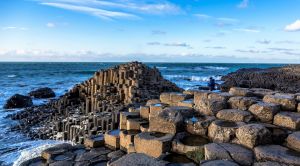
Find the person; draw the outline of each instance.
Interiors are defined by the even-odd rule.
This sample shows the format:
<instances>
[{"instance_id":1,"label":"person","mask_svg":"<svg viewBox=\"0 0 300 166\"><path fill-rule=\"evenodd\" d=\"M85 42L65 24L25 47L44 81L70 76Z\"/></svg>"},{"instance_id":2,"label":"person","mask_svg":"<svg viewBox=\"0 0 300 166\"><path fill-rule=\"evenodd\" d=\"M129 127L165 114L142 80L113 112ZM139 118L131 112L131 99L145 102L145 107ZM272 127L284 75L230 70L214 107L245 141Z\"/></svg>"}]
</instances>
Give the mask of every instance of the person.
<instances>
[{"instance_id":1,"label":"person","mask_svg":"<svg viewBox=\"0 0 300 166\"><path fill-rule=\"evenodd\" d=\"M215 84L216 86L215 80L216 79L214 79L211 77L210 76L208 86L210 91L211 91L215 90Z\"/></svg>"}]
</instances>

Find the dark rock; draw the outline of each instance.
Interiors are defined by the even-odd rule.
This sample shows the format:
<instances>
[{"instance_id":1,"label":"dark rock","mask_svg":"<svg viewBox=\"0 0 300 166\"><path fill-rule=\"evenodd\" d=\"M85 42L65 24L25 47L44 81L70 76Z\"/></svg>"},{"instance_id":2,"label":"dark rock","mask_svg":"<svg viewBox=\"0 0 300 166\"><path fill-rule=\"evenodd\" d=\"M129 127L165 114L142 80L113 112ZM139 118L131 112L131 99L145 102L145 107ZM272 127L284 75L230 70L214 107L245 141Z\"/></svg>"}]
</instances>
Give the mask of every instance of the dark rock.
<instances>
[{"instance_id":1,"label":"dark rock","mask_svg":"<svg viewBox=\"0 0 300 166\"><path fill-rule=\"evenodd\" d=\"M41 98L39 99L44 98L51 98L56 96L54 92L51 88L46 87L44 88L40 88L36 90L30 92L29 95L34 97L35 98Z\"/></svg>"},{"instance_id":2,"label":"dark rock","mask_svg":"<svg viewBox=\"0 0 300 166\"><path fill-rule=\"evenodd\" d=\"M8 99L5 105L4 104L4 109L23 108L26 107L31 107L33 104L32 99L30 97L21 95L20 94L16 94L14 95Z\"/></svg>"}]
</instances>

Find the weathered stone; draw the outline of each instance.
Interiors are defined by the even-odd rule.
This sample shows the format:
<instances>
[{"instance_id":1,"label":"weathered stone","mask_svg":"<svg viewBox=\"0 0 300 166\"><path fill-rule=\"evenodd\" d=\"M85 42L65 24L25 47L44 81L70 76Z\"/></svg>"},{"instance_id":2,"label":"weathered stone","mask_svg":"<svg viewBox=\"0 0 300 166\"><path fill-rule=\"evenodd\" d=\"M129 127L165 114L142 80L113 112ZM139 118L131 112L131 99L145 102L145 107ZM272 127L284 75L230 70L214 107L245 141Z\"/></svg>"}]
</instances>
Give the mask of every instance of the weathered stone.
<instances>
[{"instance_id":1,"label":"weathered stone","mask_svg":"<svg viewBox=\"0 0 300 166\"><path fill-rule=\"evenodd\" d=\"M296 132L295 132L291 134L287 137L287 146L292 149L300 152L300 131Z\"/></svg>"},{"instance_id":2,"label":"weathered stone","mask_svg":"<svg viewBox=\"0 0 300 166\"><path fill-rule=\"evenodd\" d=\"M193 109L186 107L169 107L161 111L157 117L151 117L149 123L149 127L151 132L157 132L174 134L179 131L183 130L184 126L183 125L184 118L192 115L194 111L193 110Z\"/></svg>"},{"instance_id":3,"label":"weathered stone","mask_svg":"<svg viewBox=\"0 0 300 166\"><path fill-rule=\"evenodd\" d=\"M220 110L217 114L216 116L218 119L230 121L239 122L250 122L248 121L252 120L253 116L248 112L235 109L223 109L225 110Z\"/></svg>"},{"instance_id":4,"label":"weathered stone","mask_svg":"<svg viewBox=\"0 0 300 166\"><path fill-rule=\"evenodd\" d=\"M128 110L128 112L135 112L140 113L140 108L130 107Z\"/></svg>"},{"instance_id":5,"label":"weathered stone","mask_svg":"<svg viewBox=\"0 0 300 166\"><path fill-rule=\"evenodd\" d=\"M234 137L235 139L235 132L238 127L245 124L246 123L240 122L235 122L220 120L216 120L211 123L208 129L208 136L213 142L220 143L230 142Z\"/></svg>"},{"instance_id":6,"label":"weathered stone","mask_svg":"<svg viewBox=\"0 0 300 166\"><path fill-rule=\"evenodd\" d=\"M50 98L55 97L55 93L54 92L51 88L46 87L44 88L40 88L30 92L29 95L29 96L33 96L35 98Z\"/></svg>"},{"instance_id":7,"label":"weathered stone","mask_svg":"<svg viewBox=\"0 0 300 166\"><path fill-rule=\"evenodd\" d=\"M201 166L239 166L238 164L231 161L223 160L207 160L209 161L205 161L201 162Z\"/></svg>"},{"instance_id":8,"label":"weathered stone","mask_svg":"<svg viewBox=\"0 0 300 166\"><path fill-rule=\"evenodd\" d=\"M257 88L251 88L250 90L252 91L254 96L259 98L261 99L266 95L272 95L278 92L269 89Z\"/></svg>"},{"instance_id":9,"label":"weathered stone","mask_svg":"<svg viewBox=\"0 0 300 166\"><path fill-rule=\"evenodd\" d=\"M235 97L231 97L228 101L229 107L233 109L237 109L245 111L248 110L249 107L253 104L257 103L257 98L253 97L244 97L239 96Z\"/></svg>"},{"instance_id":10,"label":"weathered stone","mask_svg":"<svg viewBox=\"0 0 300 166\"><path fill-rule=\"evenodd\" d=\"M208 143L209 142L208 139L203 137L204 136L192 135L191 134L184 132L180 133L177 133L175 137L172 142L172 151L181 154L185 154L192 151L198 151L196 150L204 151L204 145Z\"/></svg>"},{"instance_id":11,"label":"weathered stone","mask_svg":"<svg viewBox=\"0 0 300 166\"><path fill-rule=\"evenodd\" d=\"M185 121L186 125L186 128L187 132L188 132L195 135L200 135L205 136L207 135L207 131L209 126L216 118L213 116L198 116L200 117L195 117L189 118L189 119Z\"/></svg>"},{"instance_id":12,"label":"weathered stone","mask_svg":"<svg viewBox=\"0 0 300 166\"><path fill-rule=\"evenodd\" d=\"M231 89L230 87L229 93L234 96L240 96L249 97L253 96L253 92L247 88L233 87Z\"/></svg>"},{"instance_id":13,"label":"weathered stone","mask_svg":"<svg viewBox=\"0 0 300 166\"><path fill-rule=\"evenodd\" d=\"M105 135L101 134L100 135L88 137L89 138L85 138L84 143L84 144L86 147L95 148L100 147L104 145L104 136Z\"/></svg>"},{"instance_id":14,"label":"weathered stone","mask_svg":"<svg viewBox=\"0 0 300 166\"><path fill-rule=\"evenodd\" d=\"M159 99L150 99L152 100L148 100L146 104L146 106L148 106L149 108L150 105L162 103L161 102Z\"/></svg>"},{"instance_id":15,"label":"weathered stone","mask_svg":"<svg viewBox=\"0 0 300 166\"><path fill-rule=\"evenodd\" d=\"M218 144L216 143L212 143L204 146L205 152L205 159L208 160L226 160L233 161L241 165L245 165L250 166L253 164L254 160L254 156L252 151L243 147L239 145L226 143L222 143Z\"/></svg>"},{"instance_id":16,"label":"weathered stone","mask_svg":"<svg viewBox=\"0 0 300 166\"><path fill-rule=\"evenodd\" d=\"M276 94L274 95L266 95L263 99L264 102L271 103L279 104L280 105L282 110L289 111L295 111L296 109L296 103L297 105L295 98L296 97L288 94Z\"/></svg>"},{"instance_id":17,"label":"weathered stone","mask_svg":"<svg viewBox=\"0 0 300 166\"><path fill-rule=\"evenodd\" d=\"M167 105L162 103L160 103L156 104L150 105L150 110L149 119L151 119L153 117L157 117L160 112L162 112L163 109L167 107Z\"/></svg>"},{"instance_id":18,"label":"weathered stone","mask_svg":"<svg viewBox=\"0 0 300 166\"><path fill-rule=\"evenodd\" d=\"M149 119L150 109L150 107L148 106L141 106L140 109L140 117L144 119Z\"/></svg>"},{"instance_id":19,"label":"weathered stone","mask_svg":"<svg viewBox=\"0 0 300 166\"><path fill-rule=\"evenodd\" d=\"M185 155L174 153L168 153L167 155L163 157L163 160L168 162L167 165L170 166L168 165L175 166L196 166L193 162L193 160L189 158Z\"/></svg>"},{"instance_id":20,"label":"weathered stone","mask_svg":"<svg viewBox=\"0 0 300 166\"><path fill-rule=\"evenodd\" d=\"M259 103L254 104L251 106L250 106L249 110L255 117L257 119L262 122L267 123L272 123L275 115L277 113L280 111L280 106L277 104L261 102L257 102Z\"/></svg>"},{"instance_id":21,"label":"weathered stone","mask_svg":"<svg viewBox=\"0 0 300 166\"><path fill-rule=\"evenodd\" d=\"M232 98L232 95L230 93L226 92L223 92L219 93L211 93L208 95L208 99L211 99L223 101L228 101L231 96Z\"/></svg>"},{"instance_id":22,"label":"weathered stone","mask_svg":"<svg viewBox=\"0 0 300 166\"><path fill-rule=\"evenodd\" d=\"M148 155L154 157L158 158L159 157L164 153L170 150L171 148L171 142L174 135L170 134L152 133L146 132L142 132L144 133L137 134L134 138L134 143L135 149L137 153L143 153Z\"/></svg>"},{"instance_id":23,"label":"weathered stone","mask_svg":"<svg viewBox=\"0 0 300 166\"><path fill-rule=\"evenodd\" d=\"M183 101L191 97L191 96L186 94L180 93L171 93L170 95L170 99L172 103L177 103L181 101Z\"/></svg>"},{"instance_id":24,"label":"weathered stone","mask_svg":"<svg viewBox=\"0 0 300 166\"><path fill-rule=\"evenodd\" d=\"M73 161L56 161L58 162L50 163L49 166L72 166L76 163Z\"/></svg>"},{"instance_id":25,"label":"weathered stone","mask_svg":"<svg viewBox=\"0 0 300 166\"><path fill-rule=\"evenodd\" d=\"M264 126L265 127L271 132L272 136L271 136L273 144L278 144L280 145L284 143L290 132L289 130L272 124L264 123L259 123L259 124Z\"/></svg>"},{"instance_id":26,"label":"weathered stone","mask_svg":"<svg viewBox=\"0 0 300 166\"><path fill-rule=\"evenodd\" d=\"M160 95L160 101L163 103L167 104L171 103L171 93L163 93L161 94Z\"/></svg>"},{"instance_id":27,"label":"weathered stone","mask_svg":"<svg viewBox=\"0 0 300 166\"><path fill-rule=\"evenodd\" d=\"M208 99L209 94L213 93L210 91L195 91L194 94L194 101L195 105L200 105L199 102L200 102L204 99Z\"/></svg>"},{"instance_id":28,"label":"weathered stone","mask_svg":"<svg viewBox=\"0 0 300 166\"><path fill-rule=\"evenodd\" d=\"M271 133L269 130L262 125L258 124L247 124L249 125L244 125L240 127L236 130L236 136L241 144L249 148L253 148L256 146L261 145L268 144L272 142Z\"/></svg>"},{"instance_id":29,"label":"weathered stone","mask_svg":"<svg viewBox=\"0 0 300 166\"><path fill-rule=\"evenodd\" d=\"M100 153L97 152L99 151L91 151L84 153L80 155L77 155L75 161L78 162L89 161L87 162L95 161L97 159L98 161L101 160L103 161L107 159L106 156Z\"/></svg>"},{"instance_id":30,"label":"weathered stone","mask_svg":"<svg viewBox=\"0 0 300 166\"><path fill-rule=\"evenodd\" d=\"M194 107L194 104L193 99L191 99L187 100L181 101L177 103L177 106L180 106L192 108Z\"/></svg>"},{"instance_id":31,"label":"weathered stone","mask_svg":"<svg viewBox=\"0 0 300 166\"><path fill-rule=\"evenodd\" d=\"M3 108L6 109L20 108L29 107L33 105L32 99L30 97L21 95L20 94L16 94L14 95L7 100Z\"/></svg>"},{"instance_id":32,"label":"weathered stone","mask_svg":"<svg viewBox=\"0 0 300 166\"><path fill-rule=\"evenodd\" d=\"M105 133L104 137L105 145L109 148L115 150L120 148L120 138L119 133L120 135L120 130L111 130L113 131L109 131Z\"/></svg>"},{"instance_id":33,"label":"weathered stone","mask_svg":"<svg viewBox=\"0 0 300 166\"><path fill-rule=\"evenodd\" d=\"M140 130L141 125L146 124L149 122L140 118L135 118L133 119L127 119L127 126L126 130Z\"/></svg>"},{"instance_id":34,"label":"weathered stone","mask_svg":"<svg viewBox=\"0 0 300 166\"><path fill-rule=\"evenodd\" d=\"M46 160L41 157L35 157L37 158L33 158L21 163L19 166L45 166L47 165Z\"/></svg>"},{"instance_id":35,"label":"weathered stone","mask_svg":"<svg viewBox=\"0 0 300 166\"><path fill-rule=\"evenodd\" d=\"M131 118L131 119L134 118L139 118L140 116L141 115L137 112L121 112L120 115L120 125L119 125L121 130L126 129L127 129L127 120Z\"/></svg>"},{"instance_id":36,"label":"weathered stone","mask_svg":"<svg viewBox=\"0 0 300 166\"><path fill-rule=\"evenodd\" d=\"M288 165L281 163L275 162L268 161L264 162L256 162L252 165L255 166L288 166Z\"/></svg>"},{"instance_id":37,"label":"weathered stone","mask_svg":"<svg viewBox=\"0 0 300 166\"><path fill-rule=\"evenodd\" d=\"M159 161L154 158L141 153L133 153L124 156L117 160L107 164L109 165L107 166L136 166L140 165L147 166L165 166L165 163L161 161Z\"/></svg>"},{"instance_id":38,"label":"weathered stone","mask_svg":"<svg viewBox=\"0 0 300 166\"><path fill-rule=\"evenodd\" d=\"M257 161L271 161L278 162L282 164L292 165L299 166L300 164L300 153L298 152L293 151L287 148L283 147L279 145L268 145L264 146L259 146L254 149L254 151L256 158Z\"/></svg>"},{"instance_id":39,"label":"weathered stone","mask_svg":"<svg viewBox=\"0 0 300 166\"><path fill-rule=\"evenodd\" d=\"M110 160L114 160L119 158L125 155L125 153L121 150L116 150L118 151L114 151L108 154L107 156Z\"/></svg>"},{"instance_id":40,"label":"weathered stone","mask_svg":"<svg viewBox=\"0 0 300 166\"><path fill-rule=\"evenodd\" d=\"M197 111L198 111L202 114L207 115L213 115L217 114L217 112L223 109L226 109L227 105L225 101L213 99L208 99L204 98L196 102L195 105L195 107Z\"/></svg>"},{"instance_id":41,"label":"weathered stone","mask_svg":"<svg viewBox=\"0 0 300 166\"><path fill-rule=\"evenodd\" d=\"M297 110L297 112L300 112L300 103L298 103Z\"/></svg>"},{"instance_id":42,"label":"weathered stone","mask_svg":"<svg viewBox=\"0 0 300 166\"><path fill-rule=\"evenodd\" d=\"M131 147L129 146L134 143L134 136L140 132L138 131L130 131L124 130L126 131L120 131L120 149L125 151L129 151L127 150Z\"/></svg>"},{"instance_id":43,"label":"weathered stone","mask_svg":"<svg viewBox=\"0 0 300 166\"><path fill-rule=\"evenodd\" d=\"M64 143L65 144L60 144L53 147L47 149L42 152L42 157L47 160L51 159L60 154L62 154L68 151L73 149L72 145Z\"/></svg>"},{"instance_id":44,"label":"weathered stone","mask_svg":"<svg viewBox=\"0 0 300 166\"><path fill-rule=\"evenodd\" d=\"M275 125L285 127L291 129L296 130L300 129L300 113L292 112L281 112L277 114L276 114L274 118L274 122L273 122Z\"/></svg>"}]
</instances>

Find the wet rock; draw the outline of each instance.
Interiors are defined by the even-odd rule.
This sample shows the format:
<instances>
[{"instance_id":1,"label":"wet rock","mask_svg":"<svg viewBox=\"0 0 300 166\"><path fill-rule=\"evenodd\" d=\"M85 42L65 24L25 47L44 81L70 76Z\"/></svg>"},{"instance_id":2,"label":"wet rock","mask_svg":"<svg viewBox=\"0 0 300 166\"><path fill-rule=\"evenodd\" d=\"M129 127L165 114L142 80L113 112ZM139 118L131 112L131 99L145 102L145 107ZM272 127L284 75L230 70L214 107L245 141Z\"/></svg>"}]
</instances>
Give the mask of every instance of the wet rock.
<instances>
[{"instance_id":1,"label":"wet rock","mask_svg":"<svg viewBox=\"0 0 300 166\"><path fill-rule=\"evenodd\" d=\"M144 154L138 153L133 153L124 156L117 160L107 164L109 165L107 166L133 166L137 165L150 166L165 166L165 163L163 161L159 161L152 157L148 156Z\"/></svg>"},{"instance_id":2,"label":"wet rock","mask_svg":"<svg viewBox=\"0 0 300 166\"><path fill-rule=\"evenodd\" d=\"M259 102L255 104L254 104L251 106L250 106L249 110L255 117L258 120L265 123L272 123L275 115L276 114L280 111L280 106L276 104L270 103Z\"/></svg>"},{"instance_id":3,"label":"wet rock","mask_svg":"<svg viewBox=\"0 0 300 166\"><path fill-rule=\"evenodd\" d=\"M52 159L56 156L64 153L73 149L72 145L64 143L65 144L60 144L53 147L47 149L42 152L42 157L47 160Z\"/></svg>"},{"instance_id":4,"label":"wet rock","mask_svg":"<svg viewBox=\"0 0 300 166\"><path fill-rule=\"evenodd\" d=\"M207 160L209 161L205 161L201 162L201 166L238 166L240 165L236 163L231 161L223 160Z\"/></svg>"},{"instance_id":5,"label":"wet rock","mask_svg":"<svg viewBox=\"0 0 300 166\"><path fill-rule=\"evenodd\" d=\"M253 116L251 115L252 114L246 111L243 111L235 109L225 109L220 111L219 111L216 116L218 119L230 121L239 122L250 122L248 121L252 120Z\"/></svg>"},{"instance_id":6,"label":"wet rock","mask_svg":"<svg viewBox=\"0 0 300 166\"><path fill-rule=\"evenodd\" d=\"M273 94L277 93L277 91L269 90L271 89L256 88L252 88L249 90L251 90L254 96L259 98L261 99L266 95L273 95Z\"/></svg>"},{"instance_id":7,"label":"wet rock","mask_svg":"<svg viewBox=\"0 0 300 166\"><path fill-rule=\"evenodd\" d=\"M254 160L254 156L252 151L243 147L239 145L226 143L216 144L218 143L212 143L204 146L205 152L205 159L208 160L227 160L235 162L241 165L246 165L250 166L253 164Z\"/></svg>"},{"instance_id":8,"label":"wet rock","mask_svg":"<svg viewBox=\"0 0 300 166\"><path fill-rule=\"evenodd\" d=\"M296 152L282 146L278 145L267 145L265 146L259 146L254 149L254 152L257 160L260 161L271 161L278 162L282 164L292 165L299 166L300 164L300 156L299 152Z\"/></svg>"},{"instance_id":9,"label":"wet rock","mask_svg":"<svg viewBox=\"0 0 300 166\"><path fill-rule=\"evenodd\" d=\"M291 129L296 130L300 129L300 113L292 112L281 112L277 114L276 114L274 118L274 123L273 121L274 125L275 125L288 128Z\"/></svg>"},{"instance_id":10,"label":"wet rock","mask_svg":"<svg viewBox=\"0 0 300 166\"><path fill-rule=\"evenodd\" d=\"M20 166L46 166L47 164L45 159L41 157L35 157L37 158L30 159L20 164Z\"/></svg>"},{"instance_id":11,"label":"wet rock","mask_svg":"<svg viewBox=\"0 0 300 166\"><path fill-rule=\"evenodd\" d=\"M272 142L271 133L269 130L262 125L258 124L247 124L249 125L244 125L240 127L236 130L236 136L241 144L249 148L253 148L256 146L261 145L268 144Z\"/></svg>"},{"instance_id":12,"label":"wet rock","mask_svg":"<svg viewBox=\"0 0 300 166\"><path fill-rule=\"evenodd\" d=\"M40 88L36 90L30 92L29 95L29 96L33 96L32 97L41 99L44 98L51 98L56 96L54 92L51 88L46 87L44 88Z\"/></svg>"},{"instance_id":13,"label":"wet rock","mask_svg":"<svg viewBox=\"0 0 300 166\"><path fill-rule=\"evenodd\" d=\"M291 134L287 137L287 146L292 149L300 152L300 132L298 131L299 132L295 132Z\"/></svg>"},{"instance_id":14,"label":"wet rock","mask_svg":"<svg viewBox=\"0 0 300 166\"><path fill-rule=\"evenodd\" d=\"M73 161L56 161L58 162L50 163L49 166L72 166L76 163Z\"/></svg>"},{"instance_id":15,"label":"wet rock","mask_svg":"<svg viewBox=\"0 0 300 166\"><path fill-rule=\"evenodd\" d=\"M277 93L274 95L268 95L264 96L263 101L267 103L271 103L278 104L280 105L282 110L289 111L295 111L296 109L296 103L297 105L295 98L295 96L293 95L285 94L281 94Z\"/></svg>"},{"instance_id":16,"label":"wet rock","mask_svg":"<svg viewBox=\"0 0 300 166\"><path fill-rule=\"evenodd\" d=\"M257 98L253 97L244 97L239 96L235 97L231 97L228 102L230 108L235 109L243 110L244 111L248 110L249 107L254 104L257 103Z\"/></svg>"},{"instance_id":17,"label":"wet rock","mask_svg":"<svg viewBox=\"0 0 300 166\"><path fill-rule=\"evenodd\" d=\"M265 162L256 162L252 165L255 166L289 166L286 164L275 162L267 161Z\"/></svg>"},{"instance_id":18,"label":"wet rock","mask_svg":"<svg viewBox=\"0 0 300 166\"><path fill-rule=\"evenodd\" d=\"M21 95L20 94L16 94L14 95L7 100L3 108L5 109L22 108L27 107L31 107L33 104L32 99L30 97Z\"/></svg>"},{"instance_id":19,"label":"wet rock","mask_svg":"<svg viewBox=\"0 0 300 166\"><path fill-rule=\"evenodd\" d=\"M221 120L217 120L213 122L212 122L209 127L208 130L208 136L213 142L220 143L224 143L229 142L235 138L235 133L237 128L240 126L244 125L246 123L240 122L234 122Z\"/></svg>"},{"instance_id":20,"label":"wet rock","mask_svg":"<svg viewBox=\"0 0 300 166\"><path fill-rule=\"evenodd\" d=\"M107 156L110 160L114 160L119 158L125 155L125 153L123 151L119 150L115 151L114 151L108 154Z\"/></svg>"}]
</instances>

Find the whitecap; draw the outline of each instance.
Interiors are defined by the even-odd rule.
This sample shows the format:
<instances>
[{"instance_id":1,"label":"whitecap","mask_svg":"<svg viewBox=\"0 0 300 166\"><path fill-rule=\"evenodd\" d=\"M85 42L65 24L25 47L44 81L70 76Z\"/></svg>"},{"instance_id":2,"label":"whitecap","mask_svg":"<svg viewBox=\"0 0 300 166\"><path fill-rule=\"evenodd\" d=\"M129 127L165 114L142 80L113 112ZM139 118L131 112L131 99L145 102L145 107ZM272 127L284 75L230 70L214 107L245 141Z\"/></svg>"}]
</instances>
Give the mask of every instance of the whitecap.
<instances>
[{"instance_id":1,"label":"whitecap","mask_svg":"<svg viewBox=\"0 0 300 166\"><path fill-rule=\"evenodd\" d=\"M13 78L17 76L18 75L11 74L13 75L7 75L8 78Z\"/></svg>"},{"instance_id":2,"label":"whitecap","mask_svg":"<svg viewBox=\"0 0 300 166\"><path fill-rule=\"evenodd\" d=\"M167 67L157 67L155 68L162 69L167 69Z\"/></svg>"},{"instance_id":3,"label":"whitecap","mask_svg":"<svg viewBox=\"0 0 300 166\"><path fill-rule=\"evenodd\" d=\"M216 66L204 66L204 68L214 70L228 70L229 68L228 67Z\"/></svg>"}]
</instances>

